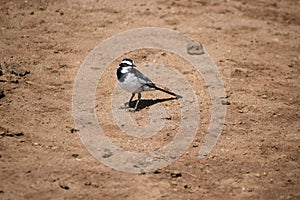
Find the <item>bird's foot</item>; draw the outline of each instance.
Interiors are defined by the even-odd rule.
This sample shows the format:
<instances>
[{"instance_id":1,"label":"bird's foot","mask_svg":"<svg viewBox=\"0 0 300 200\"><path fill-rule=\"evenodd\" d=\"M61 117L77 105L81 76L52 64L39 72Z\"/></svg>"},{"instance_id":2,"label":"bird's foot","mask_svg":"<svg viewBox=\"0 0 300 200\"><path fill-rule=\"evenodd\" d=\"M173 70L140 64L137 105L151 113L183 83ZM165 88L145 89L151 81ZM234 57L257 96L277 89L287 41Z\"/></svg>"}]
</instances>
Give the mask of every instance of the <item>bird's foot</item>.
<instances>
[{"instance_id":1,"label":"bird's foot","mask_svg":"<svg viewBox=\"0 0 300 200\"><path fill-rule=\"evenodd\" d=\"M127 109L134 108L134 105L132 105L128 102L124 103L124 105L119 108L121 109Z\"/></svg>"}]
</instances>

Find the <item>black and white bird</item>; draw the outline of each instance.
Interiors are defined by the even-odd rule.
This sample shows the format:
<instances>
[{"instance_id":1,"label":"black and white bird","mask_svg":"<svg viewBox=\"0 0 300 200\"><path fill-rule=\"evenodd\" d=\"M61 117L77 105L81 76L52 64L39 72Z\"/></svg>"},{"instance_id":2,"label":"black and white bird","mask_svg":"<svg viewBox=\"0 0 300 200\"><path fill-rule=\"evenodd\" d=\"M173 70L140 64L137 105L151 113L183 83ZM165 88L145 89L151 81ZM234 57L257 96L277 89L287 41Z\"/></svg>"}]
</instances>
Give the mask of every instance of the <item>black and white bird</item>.
<instances>
[{"instance_id":1,"label":"black and white bird","mask_svg":"<svg viewBox=\"0 0 300 200\"><path fill-rule=\"evenodd\" d=\"M133 60L132 59L124 58L120 63L116 73L118 82L121 88L128 92L132 94L132 95L128 103L128 107L129 106L136 93L137 95L138 93L138 99L133 110L136 111L139 103L141 99L141 92L145 91L149 91L158 90L164 92L173 96L177 98L182 98L181 96L169 91L163 89L158 87L147 77L138 70L137 70Z\"/></svg>"}]
</instances>

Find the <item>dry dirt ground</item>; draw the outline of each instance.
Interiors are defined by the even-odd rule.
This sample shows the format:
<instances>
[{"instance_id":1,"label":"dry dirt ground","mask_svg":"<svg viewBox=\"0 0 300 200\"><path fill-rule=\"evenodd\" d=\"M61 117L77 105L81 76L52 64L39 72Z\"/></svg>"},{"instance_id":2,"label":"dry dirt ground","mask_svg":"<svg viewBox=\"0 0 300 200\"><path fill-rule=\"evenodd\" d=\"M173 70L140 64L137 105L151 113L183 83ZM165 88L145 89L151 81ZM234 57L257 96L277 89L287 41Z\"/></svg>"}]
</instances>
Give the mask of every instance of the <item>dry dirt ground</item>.
<instances>
[{"instance_id":1,"label":"dry dirt ground","mask_svg":"<svg viewBox=\"0 0 300 200\"><path fill-rule=\"evenodd\" d=\"M27 1L0 1L0 49L1 53L0 90L0 199L196 199L300 199L300 16L300 0L263 0L245 1L232 0L194 1L188 0L128 1L69 0L65 1ZM167 62L168 66L183 70L186 78L194 88L200 100L201 123L195 139L186 153L172 165L152 173L140 174L131 174L114 170L102 164L87 151L74 127L72 112L72 98L73 86L77 71L91 50L102 41L118 33L139 27L162 27L176 30L202 43L218 67L224 82L228 100L226 122L217 144L209 156L201 160L197 157L210 116L209 94L202 78L190 68L182 69L171 55L155 51L142 50L128 53L140 65L152 62ZM106 71L108 79L101 80L106 89L100 85L97 95L99 120L107 134L118 145L128 150L143 151L145 146L141 146L139 141L121 133L110 117L102 117L101 113L110 111L105 102L110 102L112 89L116 84L114 72L120 59L115 61ZM147 150L152 150L170 141L174 135L167 127L156 137L142 143L150 143ZM130 115L146 124L148 107ZM177 105L175 100L160 103L168 109ZM177 116L169 119L168 126L179 123ZM147 93L145 98L153 99L157 95L165 96L160 93Z\"/></svg>"}]
</instances>

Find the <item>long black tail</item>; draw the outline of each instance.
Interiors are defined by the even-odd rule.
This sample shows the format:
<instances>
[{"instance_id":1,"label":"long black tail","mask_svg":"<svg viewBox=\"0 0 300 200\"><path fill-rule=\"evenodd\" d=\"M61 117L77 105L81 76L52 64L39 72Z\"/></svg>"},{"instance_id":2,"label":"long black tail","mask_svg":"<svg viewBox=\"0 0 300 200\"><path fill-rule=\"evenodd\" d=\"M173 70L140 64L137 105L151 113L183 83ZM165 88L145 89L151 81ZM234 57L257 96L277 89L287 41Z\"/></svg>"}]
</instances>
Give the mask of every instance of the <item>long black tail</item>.
<instances>
[{"instance_id":1,"label":"long black tail","mask_svg":"<svg viewBox=\"0 0 300 200\"><path fill-rule=\"evenodd\" d=\"M156 86L151 86L157 90L161 91L176 97L177 98L181 98L183 97L179 95L169 91L163 89Z\"/></svg>"}]
</instances>

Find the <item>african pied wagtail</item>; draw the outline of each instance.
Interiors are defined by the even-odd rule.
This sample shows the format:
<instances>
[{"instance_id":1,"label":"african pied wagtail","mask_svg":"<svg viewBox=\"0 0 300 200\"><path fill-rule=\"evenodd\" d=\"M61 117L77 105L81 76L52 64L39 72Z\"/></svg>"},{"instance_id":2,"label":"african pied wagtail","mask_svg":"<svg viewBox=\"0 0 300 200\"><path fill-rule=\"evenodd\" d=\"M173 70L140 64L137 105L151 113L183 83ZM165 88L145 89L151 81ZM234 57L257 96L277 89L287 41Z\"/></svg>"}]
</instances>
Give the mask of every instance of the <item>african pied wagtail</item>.
<instances>
[{"instance_id":1,"label":"african pied wagtail","mask_svg":"<svg viewBox=\"0 0 300 200\"><path fill-rule=\"evenodd\" d=\"M128 92L132 93L132 95L128 103L128 107L129 106L136 93L138 94L138 99L133 110L136 111L141 98L141 92L145 91L149 91L158 90L166 93L176 97L178 100L178 98L182 98L181 96L169 91L163 89L156 86L152 81L139 71L135 68L134 61L126 58L121 61L118 68L116 73L118 82L122 89L123 89Z\"/></svg>"}]
</instances>

